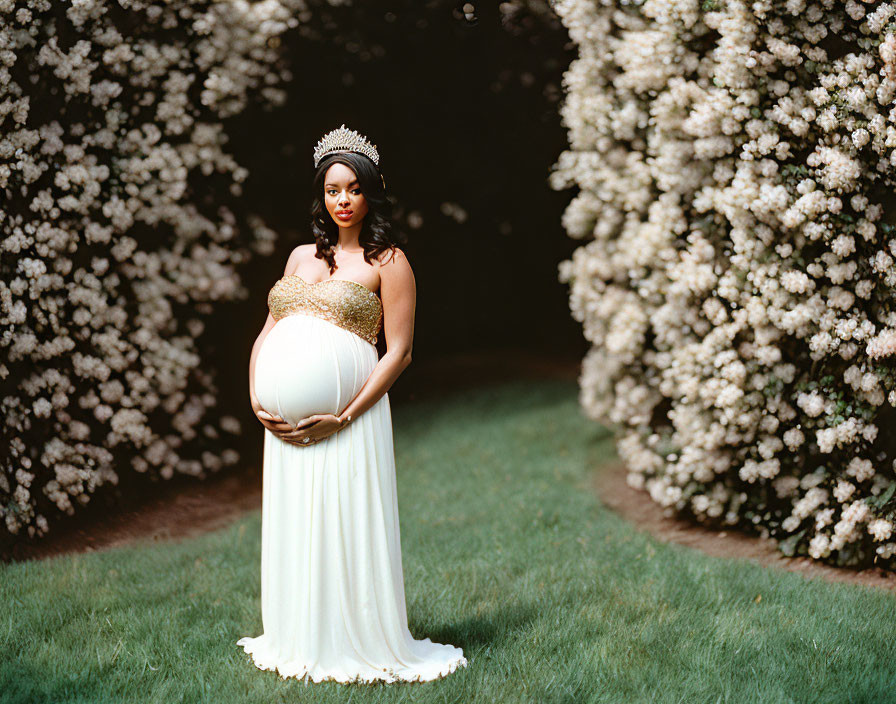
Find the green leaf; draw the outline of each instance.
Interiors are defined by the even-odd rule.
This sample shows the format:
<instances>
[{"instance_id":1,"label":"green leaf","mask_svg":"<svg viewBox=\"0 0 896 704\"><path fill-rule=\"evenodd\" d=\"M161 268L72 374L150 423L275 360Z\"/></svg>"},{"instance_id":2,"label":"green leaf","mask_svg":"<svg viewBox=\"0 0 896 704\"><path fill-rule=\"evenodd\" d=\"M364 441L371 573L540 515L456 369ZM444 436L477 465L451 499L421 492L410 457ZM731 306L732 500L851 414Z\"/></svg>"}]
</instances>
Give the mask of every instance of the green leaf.
<instances>
[{"instance_id":1,"label":"green leaf","mask_svg":"<svg viewBox=\"0 0 896 704\"><path fill-rule=\"evenodd\" d=\"M804 528L798 532L789 536L782 540L778 541L778 548L785 556L792 556L795 554L796 546L805 534L808 528Z\"/></svg>"}]
</instances>

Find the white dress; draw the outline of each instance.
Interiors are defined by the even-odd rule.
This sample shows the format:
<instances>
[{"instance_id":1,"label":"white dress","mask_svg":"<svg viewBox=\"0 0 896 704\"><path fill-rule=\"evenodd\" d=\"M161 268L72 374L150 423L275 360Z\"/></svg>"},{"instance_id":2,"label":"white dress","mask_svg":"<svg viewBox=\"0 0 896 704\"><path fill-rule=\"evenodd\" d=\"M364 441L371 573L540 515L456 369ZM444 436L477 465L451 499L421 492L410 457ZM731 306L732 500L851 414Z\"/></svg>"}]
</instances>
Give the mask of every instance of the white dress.
<instances>
[{"instance_id":1,"label":"white dress","mask_svg":"<svg viewBox=\"0 0 896 704\"><path fill-rule=\"evenodd\" d=\"M258 668L313 682L427 681L446 675L467 662L460 647L414 639L408 628L402 566L390 403L386 393L375 405L325 440L305 447L289 444L264 428L261 582L262 635L237 640ZM293 274L278 280L267 299L276 324L266 336L255 363L255 392L261 407L293 424L314 413L340 413L358 392L379 360L374 341L382 326L382 306L376 294L357 282L337 278L309 284Z\"/></svg>"}]
</instances>

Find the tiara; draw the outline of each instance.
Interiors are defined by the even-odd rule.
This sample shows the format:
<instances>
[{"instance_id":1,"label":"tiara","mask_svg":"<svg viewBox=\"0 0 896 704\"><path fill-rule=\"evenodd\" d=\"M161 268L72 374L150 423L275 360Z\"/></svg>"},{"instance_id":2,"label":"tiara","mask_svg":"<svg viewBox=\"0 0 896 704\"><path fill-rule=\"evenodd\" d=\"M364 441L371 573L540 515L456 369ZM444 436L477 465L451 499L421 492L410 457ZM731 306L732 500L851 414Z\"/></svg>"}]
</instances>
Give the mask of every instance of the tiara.
<instances>
[{"instance_id":1,"label":"tiara","mask_svg":"<svg viewBox=\"0 0 896 704\"><path fill-rule=\"evenodd\" d=\"M376 147L364 137L355 131L347 129L343 123L340 128L333 130L325 135L317 144L314 150L314 166L317 167L323 156L331 152L340 151L349 151L359 153L369 158L378 166L379 157Z\"/></svg>"}]
</instances>

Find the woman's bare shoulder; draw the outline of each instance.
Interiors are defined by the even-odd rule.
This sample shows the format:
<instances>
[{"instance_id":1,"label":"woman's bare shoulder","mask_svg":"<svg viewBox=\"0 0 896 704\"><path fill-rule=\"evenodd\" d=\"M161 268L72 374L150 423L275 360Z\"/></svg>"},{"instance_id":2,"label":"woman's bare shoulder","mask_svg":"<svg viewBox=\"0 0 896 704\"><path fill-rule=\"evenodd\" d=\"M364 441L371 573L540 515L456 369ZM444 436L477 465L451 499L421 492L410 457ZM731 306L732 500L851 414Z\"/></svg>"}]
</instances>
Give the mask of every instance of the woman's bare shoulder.
<instances>
[{"instance_id":1,"label":"woman's bare shoulder","mask_svg":"<svg viewBox=\"0 0 896 704\"><path fill-rule=\"evenodd\" d=\"M390 250L379 259L378 272L380 276L381 286L386 286L390 289L415 291L415 277L407 257L402 249L396 247L394 251Z\"/></svg>"},{"instance_id":2,"label":"woman's bare shoulder","mask_svg":"<svg viewBox=\"0 0 896 704\"><path fill-rule=\"evenodd\" d=\"M389 266L403 268L411 268L406 255L400 247L397 246L386 249L377 256L377 263L379 268L384 268Z\"/></svg>"},{"instance_id":3,"label":"woman's bare shoulder","mask_svg":"<svg viewBox=\"0 0 896 704\"><path fill-rule=\"evenodd\" d=\"M316 249L316 244L302 244L295 247L291 252L286 263L285 270L287 274L295 271L301 262L306 261L314 256Z\"/></svg>"}]
</instances>

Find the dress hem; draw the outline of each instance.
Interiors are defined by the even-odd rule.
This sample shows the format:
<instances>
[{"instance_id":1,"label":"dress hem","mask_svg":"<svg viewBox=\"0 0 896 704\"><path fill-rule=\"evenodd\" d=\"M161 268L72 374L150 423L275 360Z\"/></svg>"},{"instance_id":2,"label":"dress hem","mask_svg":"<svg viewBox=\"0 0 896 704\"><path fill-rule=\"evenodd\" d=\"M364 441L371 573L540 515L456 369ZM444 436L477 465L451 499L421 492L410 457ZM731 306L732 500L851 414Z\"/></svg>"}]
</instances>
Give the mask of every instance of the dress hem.
<instances>
[{"instance_id":1,"label":"dress hem","mask_svg":"<svg viewBox=\"0 0 896 704\"><path fill-rule=\"evenodd\" d=\"M452 673L459 667L468 665L467 657L461 655L449 661L432 676L424 678L422 673L412 676L406 675L392 668L383 668L383 673L370 677L365 677L359 674L353 677L340 678L330 675L315 679L307 667L294 672L284 672L279 665L266 665L258 661L250 643L242 643L244 639L240 639L236 644L244 649L246 653L250 655L252 663L259 669L265 671L276 671L282 681L293 678L306 684L331 681L343 684L371 684L379 682L390 683L398 682L421 683L441 679Z\"/></svg>"}]
</instances>

